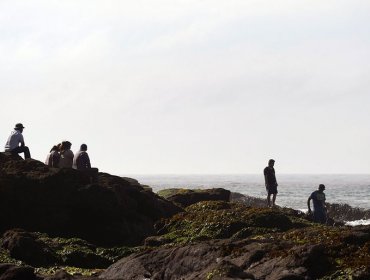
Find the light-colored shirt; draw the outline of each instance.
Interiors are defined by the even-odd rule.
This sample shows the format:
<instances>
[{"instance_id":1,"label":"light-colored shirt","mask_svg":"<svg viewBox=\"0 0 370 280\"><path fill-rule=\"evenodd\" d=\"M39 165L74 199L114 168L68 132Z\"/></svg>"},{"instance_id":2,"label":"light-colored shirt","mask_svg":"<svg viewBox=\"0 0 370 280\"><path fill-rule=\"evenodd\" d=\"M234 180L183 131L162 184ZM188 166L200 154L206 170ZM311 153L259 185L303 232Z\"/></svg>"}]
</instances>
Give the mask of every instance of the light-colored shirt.
<instances>
[{"instance_id":1,"label":"light-colored shirt","mask_svg":"<svg viewBox=\"0 0 370 280\"><path fill-rule=\"evenodd\" d=\"M23 136L21 132L17 130L15 130L11 132L11 134L8 139L5 146L5 151L11 151L19 146L19 144L20 142L23 146L24 144L24 140Z\"/></svg>"},{"instance_id":2,"label":"light-colored shirt","mask_svg":"<svg viewBox=\"0 0 370 280\"><path fill-rule=\"evenodd\" d=\"M73 168L79 170L83 170L92 168L91 167L90 160L87 152L85 151L78 151L75 155L73 161Z\"/></svg>"},{"instance_id":3,"label":"light-colored shirt","mask_svg":"<svg viewBox=\"0 0 370 280\"><path fill-rule=\"evenodd\" d=\"M72 168L73 161L74 155L72 151L70 150L66 150L60 153L59 167L62 168Z\"/></svg>"}]
</instances>

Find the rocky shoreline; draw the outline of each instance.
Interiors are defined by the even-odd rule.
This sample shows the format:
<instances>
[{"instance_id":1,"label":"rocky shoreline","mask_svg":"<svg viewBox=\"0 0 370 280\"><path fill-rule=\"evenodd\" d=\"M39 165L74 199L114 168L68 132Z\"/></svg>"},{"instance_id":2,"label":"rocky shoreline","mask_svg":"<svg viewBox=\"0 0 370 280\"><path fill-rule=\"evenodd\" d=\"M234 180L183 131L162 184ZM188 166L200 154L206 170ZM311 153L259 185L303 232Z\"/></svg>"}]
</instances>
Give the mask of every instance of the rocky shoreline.
<instances>
[{"instance_id":1,"label":"rocky shoreline","mask_svg":"<svg viewBox=\"0 0 370 280\"><path fill-rule=\"evenodd\" d=\"M307 279L370 279L370 226L349 227L343 224L344 220L370 218L370 212L345 205L329 204L329 214L332 219L331 227L315 224L304 213L288 208L264 208L265 202L259 199L232 193L223 189L197 190L175 189L162 191L157 194L133 179L114 176L106 173L99 173L97 182L92 184L83 174L75 170L50 168L35 160L26 160L0 152L0 244L0 280L11 279L36 279L40 280L77 279L250 279L282 280Z\"/></svg>"}]
</instances>

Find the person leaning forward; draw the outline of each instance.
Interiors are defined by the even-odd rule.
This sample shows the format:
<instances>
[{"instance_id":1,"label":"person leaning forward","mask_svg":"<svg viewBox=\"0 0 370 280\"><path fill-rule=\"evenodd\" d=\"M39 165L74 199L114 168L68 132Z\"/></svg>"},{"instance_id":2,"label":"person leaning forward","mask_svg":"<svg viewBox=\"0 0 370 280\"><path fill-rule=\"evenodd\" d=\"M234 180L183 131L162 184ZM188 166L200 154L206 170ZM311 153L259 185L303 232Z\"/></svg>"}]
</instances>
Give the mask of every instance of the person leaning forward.
<instances>
[{"instance_id":1,"label":"person leaning forward","mask_svg":"<svg viewBox=\"0 0 370 280\"><path fill-rule=\"evenodd\" d=\"M25 145L24 138L22 134L24 128L25 128L22 123L17 123L14 129L11 133L5 145L5 152L10 152L15 155L17 154L24 153L24 158L26 159L31 158L30 152L28 147L26 146Z\"/></svg>"},{"instance_id":2,"label":"person leaning forward","mask_svg":"<svg viewBox=\"0 0 370 280\"><path fill-rule=\"evenodd\" d=\"M326 199L324 191L325 189L325 185L321 184L320 183L318 190L314 191L309 197L307 203L308 209L308 213L311 214L311 210L310 203L311 199L313 202L313 206L314 210L313 213L313 217L314 221L318 223L325 224L327 221L327 211L325 203Z\"/></svg>"}]
</instances>

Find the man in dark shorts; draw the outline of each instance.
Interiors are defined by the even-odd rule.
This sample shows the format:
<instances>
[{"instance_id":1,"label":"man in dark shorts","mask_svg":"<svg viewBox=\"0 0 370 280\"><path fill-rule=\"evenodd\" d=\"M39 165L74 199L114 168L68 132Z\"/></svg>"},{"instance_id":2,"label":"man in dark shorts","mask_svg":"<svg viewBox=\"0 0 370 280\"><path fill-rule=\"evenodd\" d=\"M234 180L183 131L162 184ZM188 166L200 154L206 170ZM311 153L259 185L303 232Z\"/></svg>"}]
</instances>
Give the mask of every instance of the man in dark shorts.
<instances>
[{"instance_id":1,"label":"man in dark shorts","mask_svg":"<svg viewBox=\"0 0 370 280\"><path fill-rule=\"evenodd\" d=\"M311 199L313 202L313 209L314 207L313 215L314 221L318 223L325 224L327 220L327 211L325 203L326 198L325 195L324 191L325 189L325 185L321 184L320 183L319 188L319 189L313 192L308 199L307 203L308 207L308 213L311 214L311 210L310 203Z\"/></svg>"},{"instance_id":2,"label":"man in dark shorts","mask_svg":"<svg viewBox=\"0 0 370 280\"><path fill-rule=\"evenodd\" d=\"M268 163L268 166L264 169L265 187L266 185L267 195L267 203L268 207L275 206L275 202L278 191L277 190L277 186L278 186L275 174L275 171L274 166L275 160L271 159L270 159ZM272 200L272 206L271 203L271 195L273 195Z\"/></svg>"}]
</instances>

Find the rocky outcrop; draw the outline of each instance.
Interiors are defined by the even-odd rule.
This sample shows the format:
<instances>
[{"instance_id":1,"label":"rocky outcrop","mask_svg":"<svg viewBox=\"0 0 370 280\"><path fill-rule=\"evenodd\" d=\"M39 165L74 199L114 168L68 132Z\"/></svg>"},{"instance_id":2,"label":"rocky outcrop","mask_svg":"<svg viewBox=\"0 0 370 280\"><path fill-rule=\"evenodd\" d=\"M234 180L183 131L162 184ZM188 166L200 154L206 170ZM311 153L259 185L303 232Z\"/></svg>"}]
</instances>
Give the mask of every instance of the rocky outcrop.
<instances>
[{"instance_id":1,"label":"rocky outcrop","mask_svg":"<svg viewBox=\"0 0 370 280\"><path fill-rule=\"evenodd\" d=\"M230 201L230 196L231 192L227 190L220 188L215 188L213 189L207 189L203 190L197 189L168 189L162 190L158 192L159 195L176 204L181 207L186 207L201 201L222 201L226 202Z\"/></svg>"},{"instance_id":2,"label":"rocky outcrop","mask_svg":"<svg viewBox=\"0 0 370 280\"><path fill-rule=\"evenodd\" d=\"M267 236L257 239L248 239L237 241L229 239L223 240L217 240L167 248L163 247L129 256L110 266L99 278L104 279L140 279L149 278L153 280L166 279L262 279L270 280L285 279L318 279L324 277L328 279L339 279L334 275L342 275L343 279L369 279L370 272L365 264L365 260L353 267L349 267L340 261L341 252L335 250L340 248L352 253L354 258L360 258L361 250L339 243L332 244L328 241L320 243L311 243L307 241L290 239L285 240L280 233L269 237ZM305 234L305 231L295 232L296 235ZM350 275L358 275L353 278L346 278ZM321 234L325 234L324 230Z\"/></svg>"},{"instance_id":3,"label":"rocky outcrop","mask_svg":"<svg viewBox=\"0 0 370 280\"><path fill-rule=\"evenodd\" d=\"M34 268L27 266L18 266L11 264L2 263L1 265L0 263L0 280L38 280L34 272Z\"/></svg>"},{"instance_id":4,"label":"rocky outcrop","mask_svg":"<svg viewBox=\"0 0 370 280\"><path fill-rule=\"evenodd\" d=\"M252 208L240 203L231 203L219 201L203 201L185 208L186 211L177 214L170 218L159 221L156 225L158 236L149 237L145 240L145 244L152 246L162 245L166 243L183 243L224 238L232 238L239 239L268 233L285 231L289 229L304 227L312 223L302 218L305 216L298 212L290 209Z\"/></svg>"},{"instance_id":5,"label":"rocky outcrop","mask_svg":"<svg viewBox=\"0 0 370 280\"><path fill-rule=\"evenodd\" d=\"M3 232L8 229L15 228L22 228L28 231L36 231L48 233L52 236L71 237L79 237L95 244L102 245L131 245L138 244L146 237L155 233L153 225L156 221L182 211L179 207L155 194L144 189L137 183L104 173L98 173L97 182L92 184L86 174L72 169L62 169L50 168L38 161L30 159L25 161L19 157L0 153L0 231Z\"/></svg>"},{"instance_id":6,"label":"rocky outcrop","mask_svg":"<svg viewBox=\"0 0 370 280\"><path fill-rule=\"evenodd\" d=\"M218 202L203 202L186 208L186 214L182 213L175 216L164 225L166 229L161 237L164 243L152 244L152 248L126 257L111 266L100 275L101 279L183 279L252 279L256 280L321 279L370 279L370 272L368 264L370 263L370 226L361 227L356 230L350 227L330 227L313 224L301 218L300 214L291 210L251 208Z\"/></svg>"}]
</instances>

